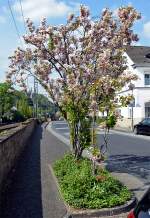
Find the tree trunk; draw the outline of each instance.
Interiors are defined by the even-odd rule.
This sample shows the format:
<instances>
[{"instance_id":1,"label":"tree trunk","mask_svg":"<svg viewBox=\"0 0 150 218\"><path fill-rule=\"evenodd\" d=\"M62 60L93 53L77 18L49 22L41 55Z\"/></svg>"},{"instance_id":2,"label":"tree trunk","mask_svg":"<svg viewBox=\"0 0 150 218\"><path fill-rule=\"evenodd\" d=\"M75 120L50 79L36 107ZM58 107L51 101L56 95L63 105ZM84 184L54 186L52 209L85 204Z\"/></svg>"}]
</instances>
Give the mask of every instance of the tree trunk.
<instances>
[{"instance_id":1,"label":"tree trunk","mask_svg":"<svg viewBox=\"0 0 150 218\"><path fill-rule=\"evenodd\" d=\"M80 127L79 126L79 121L75 123L72 123L74 124L70 127L71 129L72 134L71 138L72 136L72 141L73 151L76 158L79 159L81 158L83 150L82 145L80 141L79 134Z\"/></svg>"},{"instance_id":2,"label":"tree trunk","mask_svg":"<svg viewBox=\"0 0 150 218\"><path fill-rule=\"evenodd\" d=\"M1 114L2 124L4 121L4 112L5 114L4 108L4 104L2 104L1 109Z\"/></svg>"}]
</instances>

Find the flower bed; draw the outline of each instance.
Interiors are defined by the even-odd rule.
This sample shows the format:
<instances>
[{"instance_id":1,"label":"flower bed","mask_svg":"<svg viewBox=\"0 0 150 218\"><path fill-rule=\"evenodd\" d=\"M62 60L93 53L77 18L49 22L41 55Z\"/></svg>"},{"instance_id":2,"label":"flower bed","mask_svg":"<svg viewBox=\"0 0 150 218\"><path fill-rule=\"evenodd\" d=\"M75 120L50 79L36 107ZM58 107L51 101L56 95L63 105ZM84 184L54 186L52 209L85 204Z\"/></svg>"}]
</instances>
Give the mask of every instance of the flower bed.
<instances>
[{"instance_id":1,"label":"flower bed","mask_svg":"<svg viewBox=\"0 0 150 218\"><path fill-rule=\"evenodd\" d=\"M125 204L127 201L131 199L131 194L126 187L117 180L112 177L109 172L103 169L98 168L96 176L92 175L92 168L91 161L85 158L79 159L81 160L77 160L70 154L66 154L62 159L57 161L54 166L54 172L58 179L61 191L64 199L71 207L78 208L92 209L109 208Z\"/></svg>"}]
</instances>

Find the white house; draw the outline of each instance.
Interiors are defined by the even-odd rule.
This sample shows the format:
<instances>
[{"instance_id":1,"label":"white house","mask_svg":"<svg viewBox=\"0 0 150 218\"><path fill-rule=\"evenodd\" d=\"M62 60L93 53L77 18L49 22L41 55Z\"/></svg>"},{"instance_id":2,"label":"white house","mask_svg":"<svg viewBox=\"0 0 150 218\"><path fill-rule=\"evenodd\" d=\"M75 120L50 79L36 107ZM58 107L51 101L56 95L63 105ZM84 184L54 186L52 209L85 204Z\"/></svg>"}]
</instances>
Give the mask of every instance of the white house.
<instances>
[{"instance_id":1,"label":"white house","mask_svg":"<svg viewBox=\"0 0 150 218\"><path fill-rule=\"evenodd\" d=\"M127 107L121 108L120 107L120 112L122 117L123 118L118 121L117 125L122 127L131 128L132 130L132 126L140 121L144 118L146 117L150 117L150 47L142 46L130 46L127 50L125 56L127 57L128 65L129 70L138 76L139 79L137 81L131 82L135 85L131 86L125 87L124 88L120 94L122 95L133 94L135 101Z\"/></svg>"}]
</instances>

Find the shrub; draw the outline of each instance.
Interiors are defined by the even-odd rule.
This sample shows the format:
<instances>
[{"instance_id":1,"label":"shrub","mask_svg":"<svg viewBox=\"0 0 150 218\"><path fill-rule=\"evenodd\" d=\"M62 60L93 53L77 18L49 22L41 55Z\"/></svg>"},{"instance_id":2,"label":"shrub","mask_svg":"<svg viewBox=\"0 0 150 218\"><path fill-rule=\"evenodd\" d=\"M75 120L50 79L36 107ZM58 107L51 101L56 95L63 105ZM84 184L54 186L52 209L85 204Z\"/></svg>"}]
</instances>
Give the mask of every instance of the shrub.
<instances>
[{"instance_id":1,"label":"shrub","mask_svg":"<svg viewBox=\"0 0 150 218\"><path fill-rule=\"evenodd\" d=\"M78 208L89 208L93 209L100 208L107 208L121 205L131 198L131 194L125 186L124 186L118 181L112 177L108 171L100 169L97 170L98 174L95 176L92 175L92 168L90 160L85 158L77 160L70 154L66 154L63 159L57 161L54 166L54 170L57 177L59 181L61 190L65 201L71 206Z\"/></svg>"}]
</instances>

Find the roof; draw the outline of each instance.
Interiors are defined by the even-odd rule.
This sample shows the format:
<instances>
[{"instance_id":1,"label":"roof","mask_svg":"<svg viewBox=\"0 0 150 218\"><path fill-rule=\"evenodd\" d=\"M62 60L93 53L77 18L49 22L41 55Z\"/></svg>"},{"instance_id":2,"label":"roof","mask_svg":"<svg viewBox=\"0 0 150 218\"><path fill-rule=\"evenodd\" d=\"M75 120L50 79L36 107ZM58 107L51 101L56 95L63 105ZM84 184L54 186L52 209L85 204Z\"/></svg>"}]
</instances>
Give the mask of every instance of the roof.
<instances>
[{"instance_id":1,"label":"roof","mask_svg":"<svg viewBox=\"0 0 150 218\"><path fill-rule=\"evenodd\" d=\"M134 62L135 66L140 67L150 67L150 47L146 46L129 46L126 51L127 55L130 57L133 62ZM146 57L146 55L148 55L149 53L149 57Z\"/></svg>"}]
</instances>

